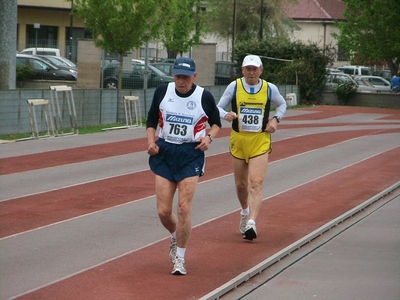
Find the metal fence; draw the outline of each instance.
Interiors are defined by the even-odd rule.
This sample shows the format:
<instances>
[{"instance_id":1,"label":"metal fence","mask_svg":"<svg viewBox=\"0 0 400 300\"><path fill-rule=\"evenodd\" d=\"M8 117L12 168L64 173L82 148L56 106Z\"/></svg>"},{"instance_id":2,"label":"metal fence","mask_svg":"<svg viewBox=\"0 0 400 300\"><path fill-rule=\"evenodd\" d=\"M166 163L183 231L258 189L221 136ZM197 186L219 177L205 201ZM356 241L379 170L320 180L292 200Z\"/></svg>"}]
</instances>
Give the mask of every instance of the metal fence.
<instances>
[{"instance_id":1,"label":"metal fence","mask_svg":"<svg viewBox=\"0 0 400 300\"><path fill-rule=\"evenodd\" d=\"M74 89L73 94L75 103L77 123L78 127L88 126L89 125L126 124L126 118L123 100L123 97L129 95L135 95L139 97L141 111L141 115L145 117L150 106L155 88L149 89L130 90L96 89ZM25 89L23 90L16 90L0 91L0 135L30 133L31 129L27 99L51 99L50 89ZM65 96L60 95L60 104L63 123L63 128L71 128L68 112L67 102ZM283 97L284 95L295 93L299 102L299 90L298 86L286 85L288 86L278 86ZM46 124L44 114L38 106L36 113L39 131L46 131ZM211 92L217 102L227 86L204 87Z\"/></svg>"}]
</instances>

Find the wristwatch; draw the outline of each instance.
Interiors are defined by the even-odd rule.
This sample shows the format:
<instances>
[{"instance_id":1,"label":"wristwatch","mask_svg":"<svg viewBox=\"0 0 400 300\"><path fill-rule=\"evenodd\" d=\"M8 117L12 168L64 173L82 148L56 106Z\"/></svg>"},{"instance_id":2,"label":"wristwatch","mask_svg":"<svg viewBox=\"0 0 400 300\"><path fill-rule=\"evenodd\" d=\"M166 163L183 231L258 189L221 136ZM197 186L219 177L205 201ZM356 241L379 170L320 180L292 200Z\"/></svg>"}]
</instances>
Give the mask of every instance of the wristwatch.
<instances>
[{"instance_id":1,"label":"wristwatch","mask_svg":"<svg viewBox=\"0 0 400 300\"><path fill-rule=\"evenodd\" d=\"M276 119L279 124L280 122L280 117L276 116L272 117Z\"/></svg>"},{"instance_id":2,"label":"wristwatch","mask_svg":"<svg viewBox=\"0 0 400 300\"><path fill-rule=\"evenodd\" d=\"M214 138L211 134L208 134L208 136L210 139L210 143L212 143Z\"/></svg>"}]
</instances>

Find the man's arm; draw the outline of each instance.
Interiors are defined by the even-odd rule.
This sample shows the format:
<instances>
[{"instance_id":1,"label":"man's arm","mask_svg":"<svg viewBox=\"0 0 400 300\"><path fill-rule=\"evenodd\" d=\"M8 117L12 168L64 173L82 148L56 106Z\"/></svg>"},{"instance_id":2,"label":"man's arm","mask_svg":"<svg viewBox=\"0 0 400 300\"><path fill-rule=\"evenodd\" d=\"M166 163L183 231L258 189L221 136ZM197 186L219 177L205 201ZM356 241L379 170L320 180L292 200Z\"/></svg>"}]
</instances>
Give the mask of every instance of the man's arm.
<instances>
[{"instance_id":1,"label":"man's arm","mask_svg":"<svg viewBox=\"0 0 400 300\"><path fill-rule=\"evenodd\" d=\"M272 84L273 83L268 83L268 84L271 89L271 101L276 107L276 111L274 115L278 117L279 117L279 119L283 118L284 115L286 111L287 105L286 101L282 95L281 95L279 90L276 85Z\"/></svg>"}]
</instances>

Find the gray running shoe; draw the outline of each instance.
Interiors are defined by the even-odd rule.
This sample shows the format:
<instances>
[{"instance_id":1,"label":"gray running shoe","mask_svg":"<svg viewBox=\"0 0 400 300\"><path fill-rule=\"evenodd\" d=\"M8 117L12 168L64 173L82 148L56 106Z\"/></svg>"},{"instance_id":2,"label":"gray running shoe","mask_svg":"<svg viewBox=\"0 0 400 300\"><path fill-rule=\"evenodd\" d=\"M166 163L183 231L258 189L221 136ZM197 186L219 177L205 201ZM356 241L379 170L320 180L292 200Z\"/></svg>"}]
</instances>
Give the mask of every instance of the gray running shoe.
<instances>
[{"instance_id":1,"label":"gray running shoe","mask_svg":"<svg viewBox=\"0 0 400 300\"><path fill-rule=\"evenodd\" d=\"M175 260L174 266L172 271L171 274L176 275L186 275L187 273L186 268L186 264L184 258L180 257L176 257Z\"/></svg>"},{"instance_id":2,"label":"gray running shoe","mask_svg":"<svg viewBox=\"0 0 400 300\"><path fill-rule=\"evenodd\" d=\"M244 234L243 238L248 240L252 240L256 238L257 238L257 233L255 224L253 225L252 223L251 225L247 224L246 229L244 233Z\"/></svg>"},{"instance_id":3,"label":"gray running shoe","mask_svg":"<svg viewBox=\"0 0 400 300\"><path fill-rule=\"evenodd\" d=\"M177 248L177 240L172 238L171 241L169 255L170 259L173 264L175 263Z\"/></svg>"},{"instance_id":4,"label":"gray running shoe","mask_svg":"<svg viewBox=\"0 0 400 300\"><path fill-rule=\"evenodd\" d=\"M240 232L243 234L245 233L248 220L249 220L249 215L242 215L241 213L241 218L239 228Z\"/></svg>"}]
</instances>

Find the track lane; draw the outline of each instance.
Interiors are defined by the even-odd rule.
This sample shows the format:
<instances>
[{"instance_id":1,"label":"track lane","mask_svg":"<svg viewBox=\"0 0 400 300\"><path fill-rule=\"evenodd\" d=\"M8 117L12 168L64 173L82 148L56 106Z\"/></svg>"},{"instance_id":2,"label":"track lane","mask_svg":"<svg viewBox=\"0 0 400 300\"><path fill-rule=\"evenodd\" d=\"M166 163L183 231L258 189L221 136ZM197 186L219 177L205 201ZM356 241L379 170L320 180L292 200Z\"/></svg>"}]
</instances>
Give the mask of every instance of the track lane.
<instances>
[{"instance_id":1,"label":"track lane","mask_svg":"<svg viewBox=\"0 0 400 300\"><path fill-rule=\"evenodd\" d=\"M20 241L18 257L25 258L30 257L30 266L21 266L16 270L3 266L5 270L10 270L13 275L22 272L19 276L20 279L24 278L27 283L35 280L44 279L52 273L61 274L74 274L90 261L97 259L99 263L107 259L106 252L110 253L111 248L124 246L127 252L135 247L138 241L142 242L149 238L165 236L165 231L160 226L154 227L155 223L148 228L147 233L151 232L150 237L129 230L130 226L141 228L149 227L145 223L141 225L141 221L152 216L156 218L153 202L143 210L133 203L120 208L114 208L91 216L87 216L41 230L36 230L31 233L12 238L13 243ZM282 177L282 171L286 169L286 160L294 162L288 164L303 169L303 184L319 179L324 174L333 172L319 168L319 173L307 180L312 173L307 163L313 157L316 164L326 159L324 155L319 154L320 150L288 158L276 165L272 162L271 167L272 174L281 174L277 177ZM377 135L354 140L334 146L330 146L323 150L328 154L337 147L342 150L337 152L330 170L342 169L348 163L350 168L354 166L349 159L343 167L335 162L345 149L354 148L349 143L356 145L361 142L361 147L355 148L366 153L360 159L364 160L373 155L374 151L365 148L364 144L377 143L385 137ZM211 179L204 190L204 184L199 185L198 198L207 193L207 198L215 199L212 186L219 185L220 194L226 197L228 190L231 195L222 205L225 210L228 206L232 206L230 212L237 209L237 201L228 200L236 198L232 189L232 177L228 181L219 179L215 184ZM206 208L210 207L217 214L213 216L224 215L224 211L218 211L218 206L212 207L212 201L202 208L200 201L196 198L194 211L196 212L194 218L195 224L200 224L195 220L202 216L205 222L210 213ZM279 181L267 180L269 194L274 193L272 198L280 194L274 187L281 185L282 191L294 188L293 184L299 186L296 177L297 172L291 172L289 179L290 185L280 184ZM64 256L64 252L74 256L73 262L67 263L68 256ZM140 218L134 223L132 217ZM47 262L45 267L40 267L43 262ZM141 208L145 204L146 200L141 202ZM124 240L131 241L131 245L127 244ZM295 161L305 161L299 165ZM3 241L3 251L7 248ZM61 236L56 232L65 232ZM2 258L8 258L3 253ZM233 228L238 227L235 223ZM385 155L385 151L380 154ZM75 268L75 273L71 271ZM381 150L385 148L381 146Z\"/></svg>"},{"instance_id":2,"label":"track lane","mask_svg":"<svg viewBox=\"0 0 400 300\"><path fill-rule=\"evenodd\" d=\"M208 256L209 258L209 246L214 246L210 244L217 244L217 248L222 248L226 250L237 246L236 243L229 243L231 242L229 238L237 238L234 234L237 230L236 231L237 223L237 214L232 214L232 221L224 218L231 216L231 214L228 214L214 220L203 225L206 225L210 223L217 222L218 226L218 230L222 230L225 235L228 235L228 239L227 243L220 245L217 243L215 243L219 236L215 229L212 229L216 226L213 226L204 232L202 232L198 235L196 235L195 241L200 238L202 243L205 241L209 243L208 245L206 242L206 246L204 249L202 248L203 244L200 244L200 247L190 245L190 250L188 254L188 261L190 258L190 266L188 266L190 269L190 276L193 271L196 278L197 276L197 280L205 284L211 283L207 279L202 277L207 275L211 272L207 269L209 264L203 267L204 263L209 261ZM148 289L155 289L159 291L167 291L173 286L173 291L177 291L174 284L178 281L180 283L185 281L185 279L179 279L175 280L174 277L169 275L170 270L171 266L167 263L168 259L166 257L165 253L168 248L168 241L162 241L155 244L156 246L159 244L163 244L162 249L159 249L159 252L154 252L154 257L156 260L147 261L142 262L141 259L145 258L148 254L152 254L153 252L152 246L143 249L132 253L127 253L127 255L120 258L112 261L104 265L100 266L101 267L107 266L107 268L100 270L100 274L105 270L109 270L108 264L113 264L114 261L123 261L125 257L129 257L135 253L143 251L142 256L133 262L129 262L128 265L132 266L135 270L137 264L145 269L150 268L149 272L149 277L157 279L161 277L157 274L165 271L165 279L170 280L166 283L167 287L165 287L161 284L156 286L153 284L159 280L153 281L149 278L143 280L138 283L140 284L145 283L151 280L152 284ZM108 299L116 297L120 299L134 299L138 298L143 299L155 299L149 297L158 297L154 295L156 294L149 293L145 291L145 285L141 289L137 289L138 293L136 291L137 286L131 280L135 281L135 272L129 274L130 271L122 268L122 273L109 274L110 277L117 276L110 281L111 285L108 290L104 290L104 287L99 287L95 284L89 287L90 293L89 298L94 297L97 295L96 293L100 292L99 299L106 298L106 295L109 295ZM70 297L79 299L81 297L86 298L86 294L82 294L82 289L86 289L84 285L77 285L73 284L71 291L66 293L65 299L72 299ZM220 266L216 263L215 266L220 272L220 270L225 271L226 269L232 271L233 268L236 271L236 260L233 260L230 266ZM219 258L227 256L231 256L235 257L235 253L226 252L222 253L212 251L213 247L211 247L211 252L216 254ZM51 285L47 288L53 289L53 293L57 290L64 291L63 287L58 287L56 283L55 286ZM36 292L29 295L27 295L28 299L36 299L35 297L41 298L40 293L38 295ZM191 299L189 298L197 299L198 297L193 293L186 295L189 297L181 299ZM99 276L101 277L95 277L95 281L100 280L104 283L103 279L109 280L105 277ZM277 197L281 196L281 194L277 194L263 203L269 202ZM298 146L297 144L286 146L286 147L293 151L294 146ZM332 193L323 194L324 196L329 197L336 191L332 189ZM380 133L378 128L375 128L373 131L375 135ZM274 143L274 151L277 150L278 142ZM197 230L204 226L198 226L194 231L194 237ZM63 295L54 295L58 299L62 299ZM301 216L305 218L309 215L305 213ZM76 276L85 276L86 272L83 273ZM202 273L198 273L199 270L206 270ZM46 287L47 293L45 290L44 295L49 295ZM337 132L338 136L344 133L342 132ZM240 242L244 242L240 238L240 234L238 238ZM214 258L210 258L210 262L214 262ZM89 272L93 271L98 272L94 269L87 271ZM297 192L300 187L296 187L295 189ZM135 287L135 291L133 291L131 286ZM73 280L75 276L67 280ZM162 298L168 297L162 294ZM190 253L197 256L194 258ZM207 160L207 164L209 164L209 157ZM381 171L376 167L377 172ZM350 175L349 180L351 181L352 177ZM278 227L277 230L281 230L281 227ZM305 127L310 126L308 125L310 124L302 126ZM225 166L229 168L229 163ZM362 177L362 172L358 175ZM116 268L111 266L111 270ZM308 118L310 114L307 111ZM83 280L87 282L88 278ZM206 174L210 174L209 170ZM336 174L331 174L328 176L335 175ZM312 183L311 182L307 184L307 186ZM261 235L259 240L257 241L261 241ZM259 251L263 251L264 247ZM215 274L218 278L219 274ZM314 125L310 127L318 126L313 124ZM371 129L368 133L371 134ZM396 149L391 150L396 152ZM58 284L63 284L64 281ZM305 142L304 136L302 138ZM272 153L274 154L277 152L275 151ZM338 184L336 188L341 185ZM295 126L301 126L300 124ZM377 157L373 157L374 160ZM289 195L286 192L285 195ZM321 203L317 203L318 206ZM291 228L294 230L297 228ZM197 287L195 284L193 287ZM375 126L377 124L374 122ZM199 255L202 257L197 257ZM196 261L198 263L193 263ZM158 273L154 274L152 272ZM214 282L217 284L219 282ZM393 132L393 129L390 130ZM341 172L345 170L339 171ZM282 202L283 204L286 202ZM315 207L311 207L312 209ZM212 233L210 236L210 232ZM246 243L247 245L250 243Z\"/></svg>"},{"instance_id":3,"label":"track lane","mask_svg":"<svg viewBox=\"0 0 400 300\"><path fill-rule=\"evenodd\" d=\"M334 218L339 216L392 184L400 170L400 163L397 159L400 150L396 148L382 155L378 155L355 165L268 199L263 202L258 223L259 238L252 242L243 241L237 229L238 216L236 212L211 221L194 228L187 259L189 272L187 276L179 277L169 275L171 267L167 256L169 241L164 240L144 249L131 253L100 266L28 294L19 299L108 299L112 298L119 299L197 299L204 295L299 239ZM378 176L369 170L378 170L380 176ZM322 201L322 199L332 199L329 201Z\"/></svg>"},{"instance_id":4,"label":"track lane","mask_svg":"<svg viewBox=\"0 0 400 300\"><path fill-rule=\"evenodd\" d=\"M80 146L76 143L68 143L68 137L64 140L59 140L55 142L64 145L64 149L49 151L48 149L38 153L33 153L15 156L0 158L0 175L4 175L55 166L83 161L99 159L107 157L126 154L134 152L147 150L147 139L138 137L140 135L145 135L145 129L132 133L132 139L108 143L100 143L102 140L102 135L98 135L98 144ZM375 126L388 125L388 121L395 121L391 124L400 124L400 114L397 110L362 107L315 106L306 108L296 109L296 113L292 114L292 110L288 110L284 122L279 125L279 129L282 129L333 126L361 126L374 124ZM371 116L371 122L354 122L354 115L367 114ZM229 123L225 122L223 127L219 133L218 138L228 136L230 132ZM292 121L306 121L311 123L291 124L284 123ZM336 118L342 118L348 116L345 123L336 121L332 122ZM7 147L13 148L18 146L12 145L7 145ZM81 145L88 142L81 141ZM80 136L79 139L84 139L84 136ZM101 149L97 146L101 144ZM43 142L41 141L31 141L34 142Z\"/></svg>"},{"instance_id":5,"label":"track lane","mask_svg":"<svg viewBox=\"0 0 400 300\"><path fill-rule=\"evenodd\" d=\"M148 170L127 175L123 175L46 192L18 198L7 201L0 202L0 238L15 234L64 220L125 203L154 195L154 174ZM353 131L343 132L339 135L334 132L322 134L313 134L306 137L296 137L289 140L279 141L273 144L275 151L272 152L270 161L279 160L308 151L314 150L375 133L370 130ZM199 180L203 181L229 174L233 171L230 164L230 154L226 153L207 157L205 176ZM391 129L378 132L381 133L400 132L400 130ZM50 153L47 157L51 159Z\"/></svg>"}]
</instances>

